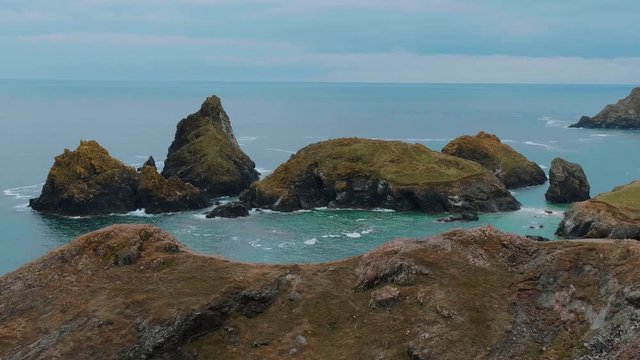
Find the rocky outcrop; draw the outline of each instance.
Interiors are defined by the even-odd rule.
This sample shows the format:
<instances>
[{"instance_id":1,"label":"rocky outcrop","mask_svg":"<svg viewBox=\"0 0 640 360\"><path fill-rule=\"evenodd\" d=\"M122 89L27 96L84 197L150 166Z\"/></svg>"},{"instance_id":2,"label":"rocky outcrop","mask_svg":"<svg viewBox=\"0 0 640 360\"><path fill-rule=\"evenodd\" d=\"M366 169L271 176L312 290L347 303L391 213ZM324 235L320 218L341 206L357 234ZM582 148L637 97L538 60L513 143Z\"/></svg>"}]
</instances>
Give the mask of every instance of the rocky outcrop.
<instances>
[{"instance_id":1,"label":"rocky outcrop","mask_svg":"<svg viewBox=\"0 0 640 360\"><path fill-rule=\"evenodd\" d=\"M149 156L149 157L138 170L139 172L147 166L151 166L152 168L157 170L157 168L155 160L153 157L154 156Z\"/></svg>"},{"instance_id":2,"label":"rocky outcrop","mask_svg":"<svg viewBox=\"0 0 640 360\"><path fill-rule=\"evenodd\" d=\"M561 158L556 158L552 161L549 173L550 186L545 194L546 200L553 203L567 203L588 200L590 197L590 186L586 176L582 168L579 164L569 162Z\"/></svg>"},{"instance_id":3,"label":"rocky outcrop","mask_svg":"<svg viewBox=\"0 0 640 360\"><path fill-rule=\"evenodd\" d=\"M505 185L508 189L539 185L545 183L547 178L543 170L536 163L529 160L509 146L504 143L496 136L482 131L474 136L462 136L455 139L445 146L442 150L443 153L474 161L480 164L495 174Z\"/></svg>"},{"instance_id":4,"label":"rocky outcrop","mask_svg":"<svg viewBox=\"0 0 640 360\"><path fill-rule=\"evenodd\" d=\"M216 96L211 96L205 100L199 111L186 117L178 123L175 138L170 147L162 171L162 175L168 178L174 176L203 190L211 196L234 195L238 194L259 178L259 174L255 169L255 163L242 151L235 138L229 118L222 106L220 99Z\"/></svg>"},{"instance_id":5,"label":"rocky outcrop","mask_svg":"<svg viewBox=\"0 0 640 360\"><path fill-rule=\"evenodd\" d=\"M65 150L63 154L57 156L44 185L40 197L30 200L30 206L35 210L46 213L75 216L76 215L95 215L127 212L142 208L151 213L203 208L209 204L206 196L198 189L175 178L167 180L158 174L154 167L146 166L139 172L109 155L108 151L94 141L82 141L75 151Z\"/></svg>"},{"instance_id":6,"label":"rocky outcrop","mask_svg":"<svg viewBox=\"0 0 640 360\"><path fill-rule=\"evenodd\" d=\"M636 181L629 184L615 188L612 192L601 194L590 200L573 204L565 214L556 232L558 236L569 238L589 238L640 239L640 181Z\"/></svg>"},{"instance_id":7,"label":"rocky outcrop","mask_svg":"<svg viewBox=\"0 0 640 360\"><path fill-rule=\"evenodd\" d=\"M640 343L640 241L565 241L537 242L486 227L466 231L456 230L421 240L395 240L366 254L333 263L297 265L262 265L241 263L190 253L169 234L150 225L118 225L87 234L0 279L0 359L96 358L149 359L376 359L635 359Z\"/></svg>"},{"instance_id":8,"label":"rocky outcrop","mask_svg":"<svg viewBox=\"0 0 640 360\"><path fill-rule=\"evenodd\" d=\"M393 141L346 138L326 141L310 145L302 149L263 180L253 184L250 189L241 194L240 199L250 207L271 209L279 211L290 211L320 207L357 208L388 208L400 211L423 211L428 213L490 212L516 210L521 206L498 179L477 163L432 151L422 145Z\"/></svg>"},{"instance_id":9,"label":"rocky outcrop","mask_svg":"<svg viewBox=\"0 0 640 360\"><path fill-rule=\"evenodd\" d=\"M620 129L640 129L640 86L632 90L629 96L620 100L615 104L606 105L604 109L594 117L584 116L577 123L569 126L575 128L597 128Z\"/></svg>"},{"instance_id":10,"label":"rocky outcrop","mask_svg":"<svg viewBox=\"0 0 640 360\"><path fill-rule=\"evenodd\" d=\"M206 215L207 218L213 218L217 217L230 218L245 217L249 215L249 211L244 204L240 203L228 203L217 206L210 211Z\"/></svg>"}]
</instances>

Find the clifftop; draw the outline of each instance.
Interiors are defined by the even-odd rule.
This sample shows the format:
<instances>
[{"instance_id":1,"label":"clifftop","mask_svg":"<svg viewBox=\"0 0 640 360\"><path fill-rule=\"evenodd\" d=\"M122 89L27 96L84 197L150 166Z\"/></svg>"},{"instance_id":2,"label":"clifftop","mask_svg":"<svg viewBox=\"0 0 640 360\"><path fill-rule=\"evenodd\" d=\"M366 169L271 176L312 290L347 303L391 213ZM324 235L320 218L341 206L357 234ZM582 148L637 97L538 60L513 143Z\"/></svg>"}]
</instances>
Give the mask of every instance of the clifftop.
<instances>
[{"instance_id":1,"label":"clifftop","mask_svg":"<svg viewBox=\"0 0 640 360\"><path fill-rule=\"evenodd\" d=\"M466 231L456 230L422 240L395 240L364 255L332 263L312 265L262 265L246 264L188 253L170 234L149 225L116 225L83 236L16 271L0 278L0 357L10 359L39 358L111 358L132 359L169 358L228 359L264 358L269 359L345 359L364 358L397 359L525 358L608 358L633 359L640 344L640 243L633 241L562 241L538 243L486 227Z\"/></svg>"}]
</instances>

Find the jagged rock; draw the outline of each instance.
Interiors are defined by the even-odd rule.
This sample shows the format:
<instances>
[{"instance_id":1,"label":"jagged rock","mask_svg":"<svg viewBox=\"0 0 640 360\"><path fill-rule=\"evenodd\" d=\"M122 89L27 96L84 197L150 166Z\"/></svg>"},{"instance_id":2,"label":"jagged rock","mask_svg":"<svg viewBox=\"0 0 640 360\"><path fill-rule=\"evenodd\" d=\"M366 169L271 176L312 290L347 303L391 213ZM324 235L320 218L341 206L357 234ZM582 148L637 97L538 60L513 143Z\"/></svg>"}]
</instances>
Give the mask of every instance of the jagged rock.
<instances>
[{"instance_id":1,"label":"jagged rock","mask_svg":"<svg viewBox=\"0 0 640 360\"><path fill-rule=\"evenodd\" d=\"M149 156L149 158L145 161L141 167L136 170L141 171L147 166L150 166L157 170L155 159L154 160L153 156Z\"/></svg>"},{"instance_id":2,"label":"jagged rock","mask_svg":"<svg viewBox=\"0 0 640 360\"><path fill-rule=\"evenodd\" d=\"M82 141L75 151L65 149L64 153L56 157L55 162L49 173L41 194L38 198L30 200L30 206L39 212L66 215L95 215L128 212L144 207L151 213L202 208L208 206L208 200L200 191L189 184L185 184L177 178L166 180L151 166L145 166L140 173L109 155L108 151L94 141Z\"/></svg>"},{"instance_id":3,"label":"jagged rock","mask_svg":"<svg viewBox=\"0 0 640 360\"><path fill-rule=\"evenodd\" d=\"M556 158L552 161L549 173L550 185L545 195L546 200L553 203L566 203L586 200L590 198L590 186L586 176L582 168L579 164L569 162L561 158Z\"/></svg>"},{"instance_id":4,"label":"jagged rock","mask_svg":"<svg viewBox=\"0 0 640 360\"><path fill-rule=\"evenodd\" d=\"M0 359L275 359L290 357L300 359L453 359L635 359L640 345L640 241L569 241L536 242L487 227L451 231L421 240L396 240L366 254L331 263L276 265L240 263L188 251L169 233L149 225L116 225L85 235L0 278ZM297 301L288 301L292 283L285 278L293 273L297 277ZM125 249L137 254L120 266L116 258ZM372 292L374 306L392 306L389 311L371 310Z\"/></svg>"},{"instance_id":5,"label":"jagged rock","mask_svg":"<svg viewBox=\"0 0 640 360\"><path fill-rule=\"evenodd\" d=\"M445 146L442 150L443 153L474 161L480 164L495 174L505 185L509 189L529 186L540 185L546 182L547 178L543 170L536 163L529 160L509 146L503 143L497 136L482 131L474 136L462 136L455 139Z\"/></svg>"},{"instance_id":6,"label":"jagged rock","mask_svg":"<svg viewBox=\"0 0 640 360\"><path fill-rule=\"evenodd\" d=\"M382 308L386 309L390 308L394 306L400 302L400 293L398 289L394 287L388 285L379 289L372 291L370 300L369 305L372 308Z\"/></svg>"},{"instance_id":7,"label":"jagged rock","mask_svg":"<svg viewBox=\"0 0 640 360\"><path fill-rule=\"evenodd\" d=\"M206 217L209 218L219 217L230 218L245 217L249 215L248 209L241 203L229 203L221 205L216 207L206 214Z\"/></svg>"},{"instance_id":8,"label":"jagged rock","mask_svg":"<svg viewBox=\"0 0 640 360\"><path fill-rule=\"evenodd\" d=\"M578 123L570 125L570 127L577 128L600 128L623 129L640 129L640 86L633 89L628 97L620 100L615 104L606 105L604 109L594 117L582 116Z\"/></svg>"},{"instance_id":9,"label":"jagged rock","mask_svg":"<svg viewBox=\"0 0 640 360\"><path fill-rule=\"evenodd\" d=\"M567 238L589 238L640 239L640 181L635 181L629 184L615 188L612 192L601 194L588 201L574 203L566 213L556 232L556 235Z\"/></svg>"},{"instance_id":10,"label":"jagged rock","mask_svg":"<svg viewBox=\"0 0 640 360\"><path fill-rule=\"evenodd\" d=\"M238 194L259 178L259 174L255 169L255 163L242 151L235 138L229 118L222 106L220 99L216 96L211 96L205 100L199 111L186 117L178 123L174 141L169 148L162 175L168 178L174 176L203 190L211 196L234 195Z\"/></svg>"},{"instance_id":11,"label":"jagged rock","mask_svg":"<svg viewBox=\"0 0 640 360\"><path fill-rule=\"evenodd\" d=\"M449 223L447 222L468 221L478 221L479 217L477 213L475 212L464 212L462 213L453 215L442 218L437 219L436 221L438 222L442 222Z\"/></svg>"},{"instance_id":12,"label":"jagged rock","mask_svg":"<svg viewBox=\"0 0 640 360\"><path fill-rule=\"evenodd\" d=\"M341 208L374 208L381 207L404 211L416 210L431 213L455 213L480 211L489 212L516 210L521 206L499 180L477 163L432 151L422 145L393 141L347 138L326 141L310 145L302 149L263 180L253 184L250 189L240 195L241 201L254 208L265 208L281 211L290 211L330 206Z\"/></svg>"}]
</instances>

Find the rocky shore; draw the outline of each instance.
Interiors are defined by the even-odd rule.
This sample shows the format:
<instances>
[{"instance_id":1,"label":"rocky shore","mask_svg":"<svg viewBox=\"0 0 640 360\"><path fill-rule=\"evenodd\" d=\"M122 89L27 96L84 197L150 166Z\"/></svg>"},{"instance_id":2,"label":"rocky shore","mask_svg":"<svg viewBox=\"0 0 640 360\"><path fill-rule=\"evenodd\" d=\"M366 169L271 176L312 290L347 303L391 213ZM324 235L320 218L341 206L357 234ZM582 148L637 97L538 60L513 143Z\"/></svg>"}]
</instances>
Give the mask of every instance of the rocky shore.
<instances>
[{"instance_id":1,"label":"rocky shore","mask_svg":"<svg viewBox=\"0 0 640 360\"><path fill-rule=\"evenodd\" d=\"M516 151L508 145L501 142L501 140L495 135L482 131L474 136L462 136L455 139L445 146L442 150L443 153L454 156L477 162L487 169L494 173L505 185L509 189L519 188L544 184L547 180L547 176L537 163L529 160L524 156Z\"/></svg>"},{"instance_id":2,"label":"rocky shore","mask_svg":"<svg viewBox=\"0 0 640 360\"><path fill-rule=\"evenodd\" d=\"M89 233L0 279L0 359L100 358L133 359L442 359L480 358L503 359L634 359L640 347L640 242L618 240L537 242L486 227L466 231L456 230L421 240L396 240L363 255L332 263L309 265L268 265L246 264L190 253L168 233L149 225L118 225Z\"/></svg>"},{"instance_id":3,"label":"rocky shore","mask_svg":"<svg viewBox=\"0 0 640 360\"><path fill-rule=\"evenodd\" d=\"M402 211L416 210L431 213L450 212L454 213L479 211L488 212L517 210L521 206L494 175L475 162L433 151L422 145L401 142L352 138L345 138L325 141L307 146L299 151L267 177L255 183L240 195L240 199L250 207L287 211L325 207L350 208L386 208Z\"/></svg>"},{"instance_id":4,"label":"rocky shore","mask_svg":"<svg viewBox=\"0 0 640 360\"><path fill-rule=\"evenodd\" d=\"M640 86L632 90L629 96L620 100L615 104L606 105L603 110L594 117L584 116L575 124L570 125L570 127L577 128L599 128L622 129L640 129Z\"/></svg>"},{"instance_id":5,"label":"rocky shore","mask_svg":"<svg viewBox=\"0 0 640 360\"><path fill-rule=\"evenodd\" d=\"M94 141L82 141L75 151L66 150L56 158L39 197L31 200L29 204L34 210L45 213L73 216L80 215L98 215L127 212L144 207L148 213L170 212L203 208L209 205L208 197L198 189L174 177L167 180L158 173L155 167L149 163L139 171L110 156L107 150Z\"/></svg>"}]
</instances>

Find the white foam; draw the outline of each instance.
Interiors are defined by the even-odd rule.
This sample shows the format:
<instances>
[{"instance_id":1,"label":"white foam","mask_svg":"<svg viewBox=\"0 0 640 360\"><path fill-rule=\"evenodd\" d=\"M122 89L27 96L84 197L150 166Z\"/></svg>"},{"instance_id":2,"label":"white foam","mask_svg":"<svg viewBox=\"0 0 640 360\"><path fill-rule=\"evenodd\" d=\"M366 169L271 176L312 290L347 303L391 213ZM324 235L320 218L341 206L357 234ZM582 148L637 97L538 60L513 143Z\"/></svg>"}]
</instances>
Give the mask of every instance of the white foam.
<instances>
[{"instance_id":1,"label":"white foam","mask_svg":"<svg viewBox=\"0 0 640 360\"><path fill-rule=\"evenodd\" d=\"M513 143L514 141L515 140L507 139L502 139L501 142L504 143Z\"/></svg>"},{"instance_id":2,"label":"white foam","mask_svg":"<svg viewBox=\"0 0 640 360\"><path fill-rule=\"evenodd\" d=\"M198 219L202 219L211 220L206 218L206 214L202 213L203 214L195 214L192 216Z\"/></svg>"},{"instance_id":3,"label":"white foam","mask_svg":"<svg viewBox=\"0 0 640 360\"><path fill-rule=\"evenodd\" d=\"M552 148L549 145L535 142L531 141L525 141L524 144L535 146L543 147L548 149Z\"/></svg>"},{"instance_id":4,"label":"white foam","mask_svg":"<svg viewBox=\"0 0 640 360\"><path fill-rule=\"evenodd\" d=\"M125 216L144 217L155 217L160 215L158 214L150 214L146 213L145 209L141 208L136 210L125 213L117 213L111 214L109 215L116 216ZM164 214L168 214L170 213L166 213Z\"/></svg>"},{"instance_id":5,"label":"white foam","mask_svg":"<svg viewBox=\"0 0 640 360\"><path fill-rule=\"evenodd\" d=\"M29 211L29 203L25 203L21 204L14 206L14 210L15 208L17 212Z\"/></svg>"},{"instance_id":6,"label":"white foam","mask_svg":"<svg viewBox=\"0 0 640 360\"><path fill-rule=\"evenodd\" d=\"M367 230L365 230L359 233L363 234L361 235L365 235L369 234L373 232L373 230L369 229Z\"/></svg>"},{"instance_id":7,"label":"white foam","mask_svg":"<svg viewBox=\"0 0 640 360\"><path fill-rule=\"evenodd\" d=\"M258 139L260 137L250 136L238 136L237 139L239 141L246 141L244 142L254 141Z\"/></svg>"},{"instance_id":8,"label":"white foam","mask_svg":"<svg viewBox=\"0 0 640 360\"><path fill-rule=\"evenodd\" d=\"M342 235L329 234L327 234L325 235L320 236L323 238L340 238L341 236Z\"/></svg>"},{"instance_id":9,"label":"white foam","mask_svg":"<svg viewBox=\"0 0 640 360\"><path fill-rule=\"evenodd\" d=\"M278 152L281 152L291 154L295 154L296 152L288 150L276 148L267 148L267 150Z\"/></svg>"},{"instance_id":10,"label":"white foam","mask_svg":"<svg viewBox=\"0 0 640 360\"><path fill-rule=\"evenodd\" d=\"M344 235L350 238L359 238L363 236L358 232L352 232L350 233L344 233Z\"/></svg>"},{"instance_id":11,"label":"white foam","mask_svg":"<svg viewBox=\"0 0 640 360\"><path fill-rule=\"evenodd\" d=\"M585 142L590 142L595 140L591 138L590 138L579 138L578 141Z\"/></svg>"},{"instance_id":12,"label":"white foam","mask_svg":"<svg viewBox=\"0 0 640 360\"><path fill-rule=\"evenodd\" d=\"M259 173L263 175L268 174L274 171L272 170L265 169L263 168L258 168L260 167L256 168L256 169Z\"/></svg>"},{"instance_id":13,"label":"white foam","mask_svg":"<svg viewBox=\"0 0 640 360\"><path fill-rule=\"evenodd\" d=\"M316 244L317 240L317 238L313 238L311 239L306 240L305 239L304 244L308 245L312 245Z\"/></svg>"},{"instance_id":14,"label":"white foam","mask_svg":"<svg viewBox=\"0 0 640 360\"><path fill-rule=\"evenodd\" d=\"M594 137L610 137L614 135L609 134L601 134L597 133L599 134L592 134L589 136Z\"/></svg>"},{"instance_id":15,"label":"white foam","mask_svg":"<svg viewBox=\"0 0 640 360\"><path fill-rule=\"evenodd\" d=\"M262 245L258 243L262 240L259 239L257 239L248 243L253 247L257 248L258 247L262 247Z\"/></svg>"},{"instance_id":16,"label":"white foam","mask_svg":"<svg viewBox=\"0 0 640 360\"><path fill-rule=\"evenodd\" d=\"M392 209L380 208L374 208L376 209L372 209L371 211L376 212L396 212L396 211Z\"/></svg>"},{"instance_id":17,"label":"white foam","mask_svg":"<svg viewBox=\"0 0 640 360\"><path fill-rule=\"evenodd\" d=\"M548 167L544 165L540 164L537 165L542 169L547 169Z\"/></svg>"},{"instance_id":18,"label":"white foam","mask_svg":"<svg viewBox=\"0 0 640 360\"><path fill-rule=\"evenodd\" d=\"M10 188L2 191L5 196L11 196L17 199L29 199L38 196L42 187L44 183L32 185Z\"/></svg>"},{"instance_id":19,"label":"white foam","mask_svg":"<svg viewBox=\"0 0 640 360\"><path fill-rule=\"evenodd\" d=\"M363 218L360 218L355 220L357 222L361 222L367 220Z\"/></svg>"}]
</instances>

